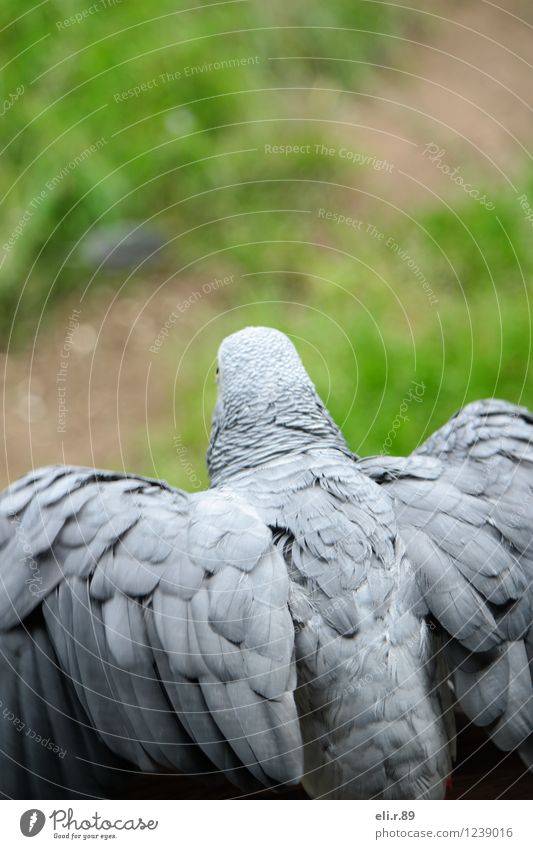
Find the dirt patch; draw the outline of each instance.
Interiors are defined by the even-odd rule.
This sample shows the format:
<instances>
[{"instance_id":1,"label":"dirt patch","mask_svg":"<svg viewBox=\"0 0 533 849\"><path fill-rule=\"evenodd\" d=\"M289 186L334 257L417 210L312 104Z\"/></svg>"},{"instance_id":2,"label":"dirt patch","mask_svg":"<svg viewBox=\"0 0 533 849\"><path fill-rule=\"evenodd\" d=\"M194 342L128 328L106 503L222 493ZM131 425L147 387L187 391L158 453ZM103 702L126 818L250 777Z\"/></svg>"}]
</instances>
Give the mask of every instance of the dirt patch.
<instances>
[{"instance_id":1,"label":"dirt patch","mask_svg":"<svg viewBox=\"0 0 533 849\"><path fill-rule=\"evenodd\" d=\"M397 42L397 53L393 68L375 68L361 95L343 96L343 119L357 123L357 130L344 127L338 131L339 143L356 145L357 149L394 164L392 169L359 168L356 177L361 188L377 198L373 203L386 213L382 200L409 212L421 205L434 205L440 196L455 203L467 199L465 192L443 171L455 168L468 184L496 201L499 185L514 186L524 166L532 158L529 150L533 136L533 63L531 49L533 34L533 5L519 0L507 3L505 10L484 0L464 3L424 3L418 19L424 28L418 38L415 29ZM358 209L372 202L372 197L362 194L354 202ZM409 21L415 23L418 18L409 13ZM435 149L445 152L435 157Z\"/></svg>"},{"instance_id":2,"label":"dirt patch","mask_svg":"<svg viewBox=\"0 0 533 849\"><path fill-rule=\"evenodd\" d=\"M5 466L0 473L0 484L4 485L32 467L54 463L69 463L101 467L134 468L136 460L134 446L145 421L162 408L168 380L160 379L159 370L168 375L163 356L155 357L150 351L175 304L194 291L198 284L193 281L169 284L156 294L156 281L150 281L113 302L113 293L100 289L80 304L79 299L63 305L52 326L37 334L32 349L12 355L0 354L4 408L2 418Z\"/></svg>"}]
</instances>

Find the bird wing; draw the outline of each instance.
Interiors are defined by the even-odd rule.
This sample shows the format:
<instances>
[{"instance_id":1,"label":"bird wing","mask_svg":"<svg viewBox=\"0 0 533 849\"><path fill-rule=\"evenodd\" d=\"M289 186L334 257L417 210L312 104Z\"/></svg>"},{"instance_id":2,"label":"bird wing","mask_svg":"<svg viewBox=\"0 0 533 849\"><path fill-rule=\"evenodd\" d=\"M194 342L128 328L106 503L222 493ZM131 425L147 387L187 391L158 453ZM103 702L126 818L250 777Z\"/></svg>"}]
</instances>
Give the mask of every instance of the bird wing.
<instances>
[{"instance_id":1,"label":"bird wing","mask_svg":"<svg viewBox=\"0 0 533 849\"><path fill-rule=\"evenodd\" d=\"M297 781L301 774L300 734L295 704L294 629L288 607L288 575L283 557L275 550L270 530L250 507L227 489L190 495L154 480L83 468L54 467L37 470L10 487L0 498L0 651L10 669L30 679L14 687L11 709L22 717L36 687L34 661L16 671L20 645L28 635L37 646L36 634L44 629L62 670L98 736L113 753L143 770L224 771L233 782L249 789L255 778L258 786ZM61 704L54 706L53 733L61 739ZM33 617L43 618L32 634ZM6 733L6 723L0 723L0 736ZM62 711L68 713L71 707L65 700Z\"/></svg>"},{"instance_id":2,"label":"bird wing","mask_svg":"<svg viewBox=\"0 0 533 849\"><path fill-rule=\"evenodd\" d=\"M445 633L445 651L459 703L471 721L486 728L495 743L506 752L517 747L525 762L533 769L533 694L531 670L533 666L533 416L528 410L497 400L484 400L466 406L408 458L370 457L357 463L362 471L387 488L392 497L400 530L416 574L415 606L438 622Z\"/></svg>"}]
</instances>

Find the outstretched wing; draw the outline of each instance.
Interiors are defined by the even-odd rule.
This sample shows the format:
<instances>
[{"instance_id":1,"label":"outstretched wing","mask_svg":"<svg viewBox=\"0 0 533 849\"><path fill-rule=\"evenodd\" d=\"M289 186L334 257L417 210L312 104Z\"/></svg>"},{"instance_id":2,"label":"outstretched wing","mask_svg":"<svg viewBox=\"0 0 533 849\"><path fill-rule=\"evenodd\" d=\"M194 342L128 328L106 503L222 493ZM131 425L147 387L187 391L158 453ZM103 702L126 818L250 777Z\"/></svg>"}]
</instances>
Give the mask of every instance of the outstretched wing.
<instances>
[{"instance_id":1,"label":"outstretched wing","mask_svg":"<svg viewBox=\"0 0 533 849\"><path fill-rule=\"evenodd\" d=\"M20 665L13 642L36 646L44 628L69 689L107 749L140 770L224 771L233 782L246 787L298 780L302 770L299 728L295 705L294 630L288 607L288 577L284 560L274 547L271 532L252 509L227 490L188 495L153 480L80 468L55 467L39 470L16 483L0 497L0 632L0 649L7 668L21 680L13 690L10 711L20 718L35 710L35 661ZM62 712L71 717L73 708L66 698L58 703L56 681L53 711L44 697L40 713L53 713L46 726L54 740L62 740ZM0 738L13 739L13 724L0 723Z\"/></svg>"},{"instance_id":2,"label":"outstretched wing","mask_svg":"<svg viewBox=\"0 0 533 849\"><path fill-rule=\"evenodd\" d=\"M518 747L525 762L533 769L533 623L533 415L527 410L495 399L469 404L408 458L372 457L359 461L360 469L387 488L394 501L398 523L416 573L421 611L429 612L447 633L445 649L459 701L468 717L478 725L486 726L494 742L505 751Z\"/></svg>"}]
</instances>

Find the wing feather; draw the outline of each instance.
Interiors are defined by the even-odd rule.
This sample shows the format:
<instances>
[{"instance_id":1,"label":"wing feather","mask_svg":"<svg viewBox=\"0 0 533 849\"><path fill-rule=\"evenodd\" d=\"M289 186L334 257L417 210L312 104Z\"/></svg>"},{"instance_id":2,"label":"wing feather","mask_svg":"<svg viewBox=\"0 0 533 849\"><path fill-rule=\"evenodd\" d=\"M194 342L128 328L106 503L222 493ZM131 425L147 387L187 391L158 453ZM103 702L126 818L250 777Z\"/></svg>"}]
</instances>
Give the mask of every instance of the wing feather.
<instances>
[{"instance_id":1,"label":"wing feather","mask_svg":"<svg viewBox=\"0 0 533 849\"><path fill-rule=\"evenodd\" d=\"M288 606L289 583L285 561L273 544L272 532L249 506L227 489L189 496L156 481L112 473L64 467L38 470L15 484L0 497L0 633L0 647L9 633L20 631L41 606L47 633L59 666L88 721L112 754L140 770L175 769L193 772L225 771L231 780L249 790L262 785L299 781L302 769L301 739L294 697L294 628Z\"/></svg>"},{"instance_id":2,"label":"wing feather","mask_svg":"<svg viewBox=\"0 0 533 849\"><path fill-rule=\"evenodd\" d=\"M495 743L504 750L518 748L528 765L532 763L533 702L532 665L533 625L533 416L527 409L492 399L467 405L408 458L373 457L359 461L360 469L387 488L393 499L398 523L416 574L416 582L428 610L445 632L444 649L453 678L457 697L471 721L486 727Z\"/></svg>"}]
</instances>

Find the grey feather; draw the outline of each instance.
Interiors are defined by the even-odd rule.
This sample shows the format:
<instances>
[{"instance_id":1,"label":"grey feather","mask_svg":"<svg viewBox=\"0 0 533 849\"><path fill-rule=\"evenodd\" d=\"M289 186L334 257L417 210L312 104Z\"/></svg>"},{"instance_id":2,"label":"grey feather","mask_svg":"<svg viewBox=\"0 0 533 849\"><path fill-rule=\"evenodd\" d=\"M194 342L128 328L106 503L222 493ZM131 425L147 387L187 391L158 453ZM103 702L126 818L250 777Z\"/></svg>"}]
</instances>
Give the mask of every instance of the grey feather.
<instances>
[{"instance_id":1,"label":"grey feather","mask_svg":"<svg viewBox=\"0 0 533 849\"><path fill-rule=\"evenodd\" d=\"M403 538L416 571L418 585L431 612L448 634L444 649L450 665L457 696L467 715L476 723L487 727L495 743L506 751L518 746L526 762L533 717L533 688L526 641L532 625L533 579L531 544L533 537L533 416L527 410L493 399L468 405L408 458L372 458L360 461L359 465L391 493Z\"/></svg>"},{"instance_id":2,"label":"grey feather","mask_svg":"<svg viewBox=\"0 0 533 849\"><path fill-rule=\"evenodd\" d=\"M453 725L445 670L453 677L457 697L471 720L483 726L502 749L519 748L525 763L531 763L532 735L533 415L496 400L468 406L408 458L355 458L319 397L289 339L268 328L249 328L224 341L219 352L219 391L208 452L211 488L191 496L162 482L127 474L61 466L36 470L0 495L0 651L4 695L27 720L69 741L75 758L65 766L49 759L0 723L1 766L15 764L12 777L0 778L0 789L20 797L53 793L108 795L119 785L119 775L174 770L205 775L219 770L245 792L302 779L309 794L329 798L442 798L453 752ZM41 707L48 688L54 704ZM38 649L47 661L38 669ZM75 773L73 762L87 764Z\"/></svg>"}]
</instances>

